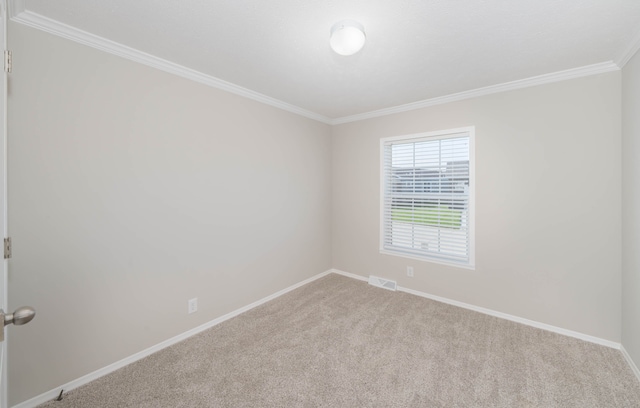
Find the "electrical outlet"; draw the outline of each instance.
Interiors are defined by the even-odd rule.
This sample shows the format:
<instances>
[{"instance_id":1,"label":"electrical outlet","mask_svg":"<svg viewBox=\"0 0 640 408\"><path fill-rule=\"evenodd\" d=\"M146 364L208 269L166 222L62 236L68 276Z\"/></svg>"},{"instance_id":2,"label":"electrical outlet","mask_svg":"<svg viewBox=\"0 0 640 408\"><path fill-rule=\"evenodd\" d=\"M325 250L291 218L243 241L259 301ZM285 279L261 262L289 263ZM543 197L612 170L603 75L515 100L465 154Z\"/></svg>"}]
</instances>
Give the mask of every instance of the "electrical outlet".
<instances>
[{"instance_id":1,"label":"electrical outlet","mask_svg":"<svg viewBox=\"0 0 640 408\"><path fill-rule=\"evenodd\" d=\"M193 299L188 300L188 313L190 314L196 312L198 308L197 302L198 300L197 298L193 298Z\"/></svg>"},{"instance_id":2,"label":"electrical outlet","mask_svg":"<svg viewBox=\"0 0 640 408\"><path fill-rule=\"evenodd\" d=\"M407 276L409 277L413 277L414 275L414 270L412 266L407 266Z\"/></svg>"}]
</instances>

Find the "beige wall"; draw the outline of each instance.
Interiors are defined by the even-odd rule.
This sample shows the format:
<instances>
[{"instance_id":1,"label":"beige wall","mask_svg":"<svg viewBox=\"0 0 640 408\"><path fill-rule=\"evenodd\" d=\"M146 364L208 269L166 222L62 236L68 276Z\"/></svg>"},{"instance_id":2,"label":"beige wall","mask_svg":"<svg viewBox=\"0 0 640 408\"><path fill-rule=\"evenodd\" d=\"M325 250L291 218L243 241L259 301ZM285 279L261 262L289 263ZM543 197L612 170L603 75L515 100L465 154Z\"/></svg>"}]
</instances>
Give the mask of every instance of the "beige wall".
<instances>
[{"instance_id":1,"label":"beige wall","mask_svg":"<svg viewBox=\"0 0 640 408\"><path fill-rule=\"evenodd\" d=\"M622 153L622 282L622 344L637 366L640 367L640 160L640 53L637 53L633 59L624 67L622 75Z\"/></svg>"},{"instance_id":2,"label":"beige wall","mask_svg":"<svg viewBox=\"0 0 640 408\"><path fill-rule=\"evenodd\" d=\"M400 286L417 290L616 342L620 342L621 242L621 139L620 118L621 112L620 73L616 72L482 97L333 127L333 267L363 276L375 275L396 280ZM476 126L476 270L472 271L388 255L379 254L379 139L383 137L463 127ZM415 268L415 278L408 278L405 271L408 264Z\"/></svg>"},{"instance_id":3,"label":"beige wall","mask_svg":"<svg viewBox=\"0 0 640 408\"><path fill-rule=\"evenodd\" d=\"M639 57L623 71L499 94L333 127L328 126L18 25L10 24L10 43L14 56L9 102L9 228L14 241L14 257L10 262L10 307L32 303L39 315L31 324L9 332L9 398L12 405L59 386L330 268L397 279L399 285L613 341L621 341L637 362L640 357L638 289L640 258L630 249L624 253L623 326L621 330L621 230L626 249L637 247L639 226L621 229L621 76L625 99L624 222L631 227L640 222L635 209L640 170L631 157L640 145L634 138L640 124L631 113L638 110ZM455 127L476 126L476 271L472 271L379 254L379 138ZM186 315L187 298L199 298L199 312ZM415 278L404 275L408 264L415 268Z\"/></svg>"},{"instance_id":4,"label":"beige wall","mask_svg":"<svg viewBox=\"0 0 640 408\"><path fill-rule=\"evenodd\" d=\"M9 332L9 404L26 400L269 295L330 268L331 142L329 126L18 25L10 24L10 41L15 67L10 79L9 114L9 223L15 250L10 265L10 307L32 304L39 314L31 324ZM199 312L187 316L187 299L199 298Z\"/></svg>"}]
</instances>

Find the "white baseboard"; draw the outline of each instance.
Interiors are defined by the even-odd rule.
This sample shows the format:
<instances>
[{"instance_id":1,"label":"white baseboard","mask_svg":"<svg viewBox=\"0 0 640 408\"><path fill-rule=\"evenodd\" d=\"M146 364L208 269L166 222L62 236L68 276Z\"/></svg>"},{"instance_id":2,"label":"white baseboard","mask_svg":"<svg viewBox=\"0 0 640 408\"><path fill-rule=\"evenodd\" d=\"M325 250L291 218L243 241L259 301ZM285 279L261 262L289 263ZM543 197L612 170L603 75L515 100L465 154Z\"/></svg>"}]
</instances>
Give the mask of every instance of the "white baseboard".
<instances>
[{"instance_id":1,"label":"white baseboard","mask_svg":"<svg viewBox=\"0 0 640 408\"><path fill-rule=\"evenodd\" d=\"M188 338L285 294L331 273L366 282L368 278L336 269L330 269L259 300L174 337L77 379L62 385L28 400L13 406L12 408L32 408L56 398L62 389L67 392L79 387L154 353ZM618 343L577 332L503 313L414 290L398 286L398 290L407 293L474 311L564 335L620 350L636 376L640 379L640 371L624 348Z\"/></svg>"},{"instance_id":2,"label":"white baseboard","mask_svg":"<svg viewBox=\"0 0 640 408\"><path fill-rule=\"evenodd\" d=\"M397 290L407 293L437 301L470 310L537 328L582 340L611 348L620 350L623 356L640 382L640 370L627 352L625 348L619 343L578 332L573 331L531 320L484 308L453 300L446 298L398 286ZM331 269L328 273L333 273L365 282L369 281L366 277L336 269Z\"/></svg>"},{"instance_id":3,"label":"white baseboard","mask_svg":"<svg viewBox=\"0 0 640 408\"><path fill-rule=\"evenodd\" d=\"M621 344L600 338L577 332L523 318L461 302L442 297L411 289L398 286L397 290L403 292L426 298L477 312L515 322L556 333L597 344L616 349L621 349ZM366 281L367 278L357 275L332 268L331 272L356 279Z\"/></svg>"},{"instance_id":4,"label":"white baseboard","mask_svg":"<svg viewBox=\"0 0 640 408\"><path fill-rule=\"evenodd\" d=\"M335 269L331 269L330 272L354 279L359 280L366 282L368 281L368 278L358 275L350 273Z\"/></svg>"},{"instance_id":5,"label":"white baseboard","mask_svg":"<svg viewBox=\"0 0 640 408\"><path fill-rule=\"evenodd\" d=\"M625 346L621 346L620 349L623 356L629 365L631 369L639 381L640 381L640 370L633 360L624 347Z\"/></svg>"},{"instance_id":6,"label":"white baseboard","mask_svg":"<svg viewBox=\"0 0 640 408\"><path fill-rule=\"evenodd\" d=\"M79 387L152 354L186 339L254 308L283 295L333 272L333 270L328 270L284 289L264 298L194 328L135 354L67 383L59 386L49 391L23 402L13 406L12 408L33 408L41 404L52 400L58 396L61 390L67 392Z\"/></svg>"}]
</instances>

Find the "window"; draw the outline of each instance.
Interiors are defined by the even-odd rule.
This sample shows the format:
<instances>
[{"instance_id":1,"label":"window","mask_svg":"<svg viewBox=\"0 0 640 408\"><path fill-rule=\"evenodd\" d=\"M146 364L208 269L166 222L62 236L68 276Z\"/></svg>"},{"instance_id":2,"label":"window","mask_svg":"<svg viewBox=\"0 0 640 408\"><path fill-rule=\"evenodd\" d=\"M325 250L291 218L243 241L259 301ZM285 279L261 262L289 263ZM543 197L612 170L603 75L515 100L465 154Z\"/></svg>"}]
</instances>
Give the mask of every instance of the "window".
<instances>
[{"instance_id":1,"label":"window","mask_svg":"<svg viewBox=\"0 0 640 408\"><path fill-rule=\"evenodd\" d=\"M474 266L474 127L398 137L381 139L381 241L380 252L385 253L471 268Z\"/></svg>"}]
</instances>

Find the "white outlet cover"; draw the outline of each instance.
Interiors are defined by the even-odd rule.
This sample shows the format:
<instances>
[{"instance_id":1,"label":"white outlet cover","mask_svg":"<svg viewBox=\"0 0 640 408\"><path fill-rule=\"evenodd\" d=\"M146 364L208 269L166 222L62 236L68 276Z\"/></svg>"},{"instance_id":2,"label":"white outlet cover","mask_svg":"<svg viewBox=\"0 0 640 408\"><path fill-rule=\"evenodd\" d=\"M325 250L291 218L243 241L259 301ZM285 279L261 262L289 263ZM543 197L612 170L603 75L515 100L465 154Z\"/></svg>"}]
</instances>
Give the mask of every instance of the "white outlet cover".
<instances>
[{"instance_id":1,"label":"white outlet cover","mask_svg":"<svg viewBox=\"0 0 640 408\"><path fill-rule=\"evenodd\" d=\"M188 301L188 314L196 312L198 308L197 303L197 298L193 298Z\"/></svg>"}]
</instances>

